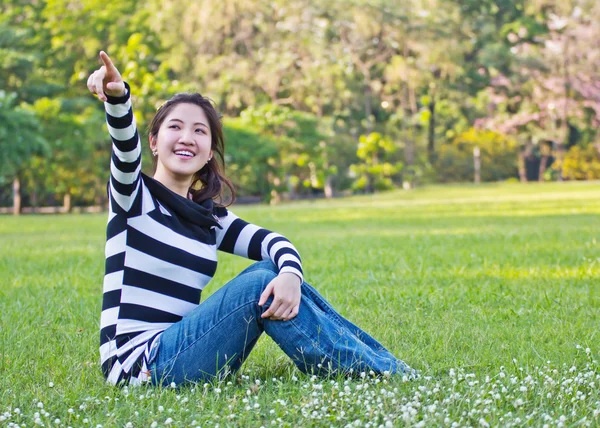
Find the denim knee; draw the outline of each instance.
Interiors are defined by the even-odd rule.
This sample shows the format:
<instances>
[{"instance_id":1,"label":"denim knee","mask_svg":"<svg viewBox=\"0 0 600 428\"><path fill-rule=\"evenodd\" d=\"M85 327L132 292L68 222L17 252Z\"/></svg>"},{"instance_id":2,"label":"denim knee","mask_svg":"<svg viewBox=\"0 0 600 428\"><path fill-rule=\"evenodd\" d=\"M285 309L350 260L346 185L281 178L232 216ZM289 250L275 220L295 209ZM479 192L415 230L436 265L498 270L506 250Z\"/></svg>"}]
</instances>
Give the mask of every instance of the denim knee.
<instances>
[{"instance_id":1,"label":"denim knee","mask_svg":"<svg viewBox=\"0 0 600 428\"><path fill-rule=\"evenodd\" d=\"M241 286L248 291L252 289L257 301L261 298L260 297L267 286L278 274L278 268L270 261L260 261L251 265L241 272L238 276L242 281Z\"/></svg>"}]
</instances>

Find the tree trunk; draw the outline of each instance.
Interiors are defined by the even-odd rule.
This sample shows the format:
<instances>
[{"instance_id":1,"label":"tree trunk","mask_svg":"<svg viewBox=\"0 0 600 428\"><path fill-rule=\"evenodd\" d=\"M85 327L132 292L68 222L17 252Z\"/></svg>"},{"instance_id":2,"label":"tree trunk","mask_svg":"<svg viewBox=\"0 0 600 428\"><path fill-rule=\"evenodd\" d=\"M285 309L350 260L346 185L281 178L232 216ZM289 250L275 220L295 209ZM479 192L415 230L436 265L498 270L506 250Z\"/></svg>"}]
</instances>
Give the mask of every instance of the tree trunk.
<instances>
[{"instance_id":1,"label":"tree trunk","mask_svg":"<svg viewBox=\"0 0 600 428\"><path fill-rule=\"evenodd\" d=\"M296 199L296 191L294 186L292 183L292 178L291 174L286 174L286 180L288 191L288 196L290 200L292 200Z\"/></svg>"},{"instance_id":2,"label":"tree trunk","mask_svg":"<svg viewBox=\"0 0 600 428\"><path fill-rule=\"evenodd\" d=\"M405 144L404 151L404 158L406 165L410 167L414 164L415 153L414 134L414 129L410 122L403 118L402 123L401 121L403 138ZM410 104L410 88L407 88L404 94L403 101L405 111L409 110ZM410 137L408 130L409 126L410 128ZM410 112L414 114L411 108Z\"/></svg>"},{"instance_id":3,"label":"tree trunk","mask_svg":"<svg viewBox=\"0 0 600 428\"><path fill-rule=\"evenodd\" d=\"M64 213L70 213L72 208L71 203L71 196L69 192L66 192L63 198L63 209Z\"/></svg>"},{"instance_id":4,"label":"tree trunk","mask_svg":"<svg viewBox=\"0 0 600 428\"><path fill-rule=\"evenodd\" d=\"M474 169L474 183L476 184L480 184L481 180L481 160L480 151L479 147L474 147L473 151Z\"/></svg>"},{"instance_id":5,"label":"tree trunk","mask_svg":"<svg viewBox=\"0 0 600 428\"><path fill-rule=\"evenodd\" d=\"M13 181L13 214L16 215L20 215L21 213L21 205L20 180L18 176L16 176Z\"/></svg>"},{"instance_id":6,"label":"tree trunk","mask_svg":"<svg viewBox=\"0 0 600 428\"><path fill-rule=\"evenodd\" d=\"M540 159L540 164L539 168L538 181L541 182L545 181L544 178L545 173L547 168L547 165L549 157L547 154L543 154Z\"/></svg>"},{"instance_id":7,"label":"tree trunk","mask_svg":"<svg viewBox=\"0 0 600 428\"><path fill-rule=\"evenodd\" d=\"M563 114L561 126L561 137L562 141L558 145L556 153L556 159L559 166L558 177L558 181L563 181L563 163L564 155L568 141L569 132L568 119L568 103L570 92L570 80L569 67L570 63L569 58L569 36L567 35L564 51L564 99Z\"/></svg>"},{"instance_id":8,"label":"tree trunk","mask_svg":"<svg viewBox=\"0 0 600 428\"><path fill-rule=\"evenodd\" d=\"M367 129L366 131L367 135L371 133L373 129L372 117L371 94L371 90L369 84L365 83L364 91L365 101L365 116L367 123Z\"/></svg>"},{"instance_id":9,"label":"tree trunk","mask_svg":"<svg viewBox=\"0 0 600 428\"><path fill-rule=\"evenodd\" d=\"M333 176L329 175L328 175L325 180L324 187L324 191L325 197L329 199L333 197L332 177Z\"/></svg>"},{"instance_id":10,"label":"tree trunk","mask_svg":"<svg viewBox=\"0 0 600 428\"><path fill-rule=\"evenodd\" d=\"M526 183L527 181L526 162L525 157L526 159L526 152L527 151L523 150L519 152L518 159L518 170L519 178L521 183Z\"/></svg>"},{"instance_id":11,"label":"tree trunk","mask_svg":"<svg viewBox=\"0 0 600 428\"><path fill-rule=\"evenodd\" d=\"M39 202L38 199L38 195L36 190L32 190L31 193L31 200L32 212L37 214Z\"/></svg>"},{"instance_id":12,"label":"tree trunk","mask_svg":"<svg viewBox=\"0 0 600 428\"><path fill-rule=\"evenodd\" d=\"M429 107L430 115L429 122L428 143L427 147L428 153L428 159L430 163L434 163L435 147L435 105L436 103L434 98L432 97Z\"/></svg>"}]
</instances>

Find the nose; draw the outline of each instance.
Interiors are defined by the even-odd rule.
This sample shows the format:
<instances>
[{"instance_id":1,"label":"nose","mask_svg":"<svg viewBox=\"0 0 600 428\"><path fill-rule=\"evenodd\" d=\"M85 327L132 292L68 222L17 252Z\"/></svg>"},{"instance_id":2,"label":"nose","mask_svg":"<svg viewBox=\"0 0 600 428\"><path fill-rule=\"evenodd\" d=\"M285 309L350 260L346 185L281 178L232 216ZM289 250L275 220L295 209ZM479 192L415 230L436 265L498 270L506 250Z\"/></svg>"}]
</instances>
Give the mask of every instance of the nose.
<instances>
[{"instance_id":1,"label":"nose","mask_svg":"<svg viewBox=\"0 0 600 428\"><path fill-rule=\"evenodd\" d=\"M184 128L181 133L180 135L179 142L183 144L189 145L193 144L193 132L188 129Z\"/></svg>"}]
</instances>

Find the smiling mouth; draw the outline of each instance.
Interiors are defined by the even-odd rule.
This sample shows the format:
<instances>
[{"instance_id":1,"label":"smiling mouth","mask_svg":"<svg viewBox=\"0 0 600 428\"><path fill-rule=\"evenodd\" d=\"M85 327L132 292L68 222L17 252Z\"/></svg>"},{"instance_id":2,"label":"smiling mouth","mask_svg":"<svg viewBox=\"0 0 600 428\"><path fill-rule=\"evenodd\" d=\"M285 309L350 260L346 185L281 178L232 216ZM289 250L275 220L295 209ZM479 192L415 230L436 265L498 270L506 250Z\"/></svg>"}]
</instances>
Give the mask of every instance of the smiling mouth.
<instances>
[{"instance_id":1,"label":"smiling mouth","mask_svg":"<svg viewBox=\"0 0 600 428\"><path fill-rule=\"evenodd\" d=\"M191 151L183 150L179 150L174 152L177 156L187 158L191 158L195 156Z\"/></svg>"}]
</instances>

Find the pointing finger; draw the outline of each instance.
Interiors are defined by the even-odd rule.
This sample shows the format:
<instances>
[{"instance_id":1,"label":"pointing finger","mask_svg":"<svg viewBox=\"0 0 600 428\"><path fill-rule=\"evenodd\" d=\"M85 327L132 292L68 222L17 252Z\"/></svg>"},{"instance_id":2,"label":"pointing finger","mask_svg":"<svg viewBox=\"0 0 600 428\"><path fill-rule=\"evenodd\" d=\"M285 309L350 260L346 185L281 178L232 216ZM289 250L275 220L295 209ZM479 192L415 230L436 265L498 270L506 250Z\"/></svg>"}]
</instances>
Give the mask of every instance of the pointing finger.
<instances>
[{"instance_id":1,"label":"pointing finger","mask_svg":"<svg viewBox=\"0 0 600 428\"><path fill-rule=\"evenodd\" d=\"M112 61L108 55L103 51L100 51L100 54L99 54L102 61L107 70L116 70L116 68L112 62Z\"/></svg>"}]
</instances>

